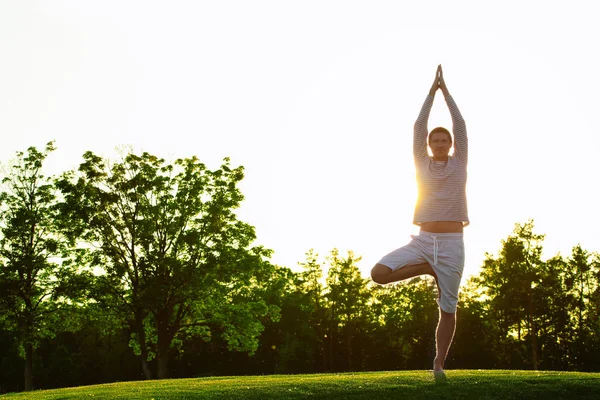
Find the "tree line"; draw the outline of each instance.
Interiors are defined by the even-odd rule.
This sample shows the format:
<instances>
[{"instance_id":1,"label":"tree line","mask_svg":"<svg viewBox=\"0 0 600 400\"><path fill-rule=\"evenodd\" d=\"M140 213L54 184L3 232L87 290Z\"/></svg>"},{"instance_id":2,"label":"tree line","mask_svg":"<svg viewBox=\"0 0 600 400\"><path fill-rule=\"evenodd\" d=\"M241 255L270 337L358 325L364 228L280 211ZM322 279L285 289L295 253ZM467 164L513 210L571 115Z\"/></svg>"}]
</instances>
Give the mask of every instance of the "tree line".
<instances>
[{"instance_id":1,"label":"tree line","mask_svg":"<svg viewBox=\"0 0 600 400\"><path fill-rule=\"evenodd\" d=\"M436 285L431 278L417 278L400 284L380 286L361 276L358 255L331 250L324 258L311 249L297 271L270 263L271 250L255 245L255 228L239 220L235 212L244 198L237 185L244 177L243 167L233 167L228 158L214 171L194 157L169 162L148 153L126 153L118 160L106 160L88 151L77 169L47 178L43 172L44 161L55 148L52 141L41 151L34 147L17 154L4 173L0 195L0 392L92 384L125 380L223 375L426 369L435 351L434 332L437 320ZM448 368L495 368L600 371L600 256L576 245L568 257L558 254L547 261L541 258L544 235L535 233L533 220L518 225L502 243L498 255L487 254L479 274L464 283L459 302L457 331L448 361Z\"/></svg>"}]
</instances>

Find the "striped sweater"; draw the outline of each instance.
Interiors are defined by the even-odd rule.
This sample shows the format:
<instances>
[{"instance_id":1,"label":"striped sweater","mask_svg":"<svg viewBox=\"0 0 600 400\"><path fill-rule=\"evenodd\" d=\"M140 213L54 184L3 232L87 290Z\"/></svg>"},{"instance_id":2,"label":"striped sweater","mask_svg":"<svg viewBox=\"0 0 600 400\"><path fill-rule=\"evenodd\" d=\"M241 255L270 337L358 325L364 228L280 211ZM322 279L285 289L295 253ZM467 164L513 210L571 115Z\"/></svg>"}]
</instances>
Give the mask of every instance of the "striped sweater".
<instances>
[{"instance_id":1,"label":"striped sweater","mask_svg":"<svg viewBox=\"0 0 600 400\"><path fill-rule=\"evenodd\" d=\"M417 226L424 222L443 221L461 221L465 226L469 224L466 193L468 150L468 142L465 123L456 104L451 96L445 98L453 122L454 150L453 155L448 157L448 162L441 165L436 164L428 154L428 120L434 97L428 94L414 126L414 137L413 148L418 189L418 196L413 221Z\"/></svg>"}]
</instances>

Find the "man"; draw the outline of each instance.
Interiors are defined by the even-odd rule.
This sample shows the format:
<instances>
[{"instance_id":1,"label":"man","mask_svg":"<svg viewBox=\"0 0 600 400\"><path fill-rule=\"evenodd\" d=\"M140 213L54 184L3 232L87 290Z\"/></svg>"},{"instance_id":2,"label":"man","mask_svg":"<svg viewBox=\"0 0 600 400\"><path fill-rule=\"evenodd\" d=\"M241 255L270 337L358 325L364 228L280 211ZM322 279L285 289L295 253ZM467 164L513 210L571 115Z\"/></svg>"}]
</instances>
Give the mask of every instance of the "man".
<instances>
[{"instance_id":1,"label":"man","mask_svg":"<svg viewBox=\"0 0 600 400\"><path fill-rule=\"evenodd\" d=\"M419 234L413 236L410 243L384 256L373 268L371 272L372 279L380 285L404 280L420 275L432 275L437 281L440 316L436 332L436 354L433 365L435 380L445 380L444 363L454 335L456 321L455 317L460 282L464 266L464 254L463 227L469 224L466 195L468 144L465 123L445 84L441 65L437 67L436 77L415 124L413 149L418 187L418 199L416 204L413 223L421 227ZM454 141L454 154L448 155L453 143L449 130L439 127L434 129L428 134L427 122L437 89L441 89L452 117ZM434 156L430 157L427 150L428 144Z\"/></svg>"}]
</instances>

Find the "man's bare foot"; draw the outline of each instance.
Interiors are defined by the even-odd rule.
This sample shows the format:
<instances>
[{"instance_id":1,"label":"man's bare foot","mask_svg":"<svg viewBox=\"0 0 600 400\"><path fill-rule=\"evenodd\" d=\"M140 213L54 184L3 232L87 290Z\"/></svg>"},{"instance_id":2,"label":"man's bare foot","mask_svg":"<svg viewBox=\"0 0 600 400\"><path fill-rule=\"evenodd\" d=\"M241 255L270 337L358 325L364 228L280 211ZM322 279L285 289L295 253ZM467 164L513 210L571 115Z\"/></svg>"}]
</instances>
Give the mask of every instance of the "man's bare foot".
<instances>
[{"instance_id":1,"label":"man's bare foot","mask_svg":"<svg viewBox=\"0 0 600 400\"><path fill-rule=\"evenodd\" d=\"M436 371L443 371L444 363L444 361L442 360L438 360L437 357L434 361L433 366L433 370Z\"/></svg>"},{"instance_id":2,"label":"man's bare foot","mask_svg":"<svg viewBox=\"0 0 600 400\"><path fill-rule=\"evenodd\" d=\"M436 384L445 383L447 382L447 378L445 373L443 369L443 361L440 361L436 359L434 360L433 371L434 379L436 383Z\"/></svg>"},{"instance_id":3,"label":"man's bare foot","mask_svg":"<svg viewBox=\"0 0 600 400\"><path fill-rule=\"evenodd\" d=\"M445 372L442 370L435 370L433 371L434 379L436 384L442 384L447 383L447 378Z\"/></svg>"}]
</instances>

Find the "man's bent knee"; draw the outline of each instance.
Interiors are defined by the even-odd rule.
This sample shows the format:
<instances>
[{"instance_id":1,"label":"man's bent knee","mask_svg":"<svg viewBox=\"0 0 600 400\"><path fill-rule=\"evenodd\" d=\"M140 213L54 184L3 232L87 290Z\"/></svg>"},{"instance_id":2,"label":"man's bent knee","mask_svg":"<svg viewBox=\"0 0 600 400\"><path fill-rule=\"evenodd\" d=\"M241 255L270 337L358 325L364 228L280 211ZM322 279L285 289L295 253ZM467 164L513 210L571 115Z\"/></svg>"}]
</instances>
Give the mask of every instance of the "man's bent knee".
<instances>
[{"instance_id":1,"label":"man's bent knee","mask_svg":"<svg viewBox=\"0 0 600 400\"><path fill-rule=\"evenodd\" d=\"M382 264L377 264L372 268L371 273L371 277L373 281L379 284L385 284L389 283L389 281L388 276L393 272L392 269Z\"/></svg>"}]
</instances>

